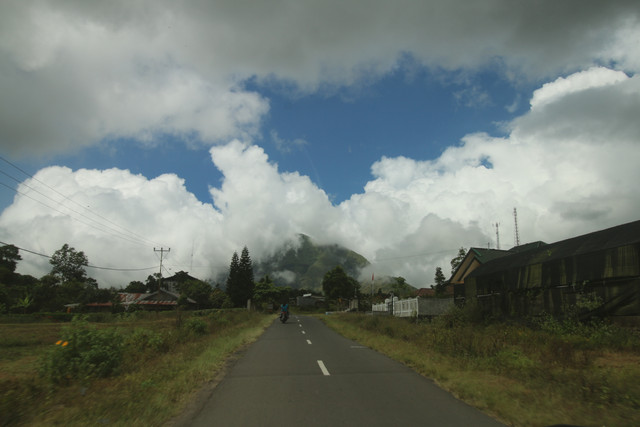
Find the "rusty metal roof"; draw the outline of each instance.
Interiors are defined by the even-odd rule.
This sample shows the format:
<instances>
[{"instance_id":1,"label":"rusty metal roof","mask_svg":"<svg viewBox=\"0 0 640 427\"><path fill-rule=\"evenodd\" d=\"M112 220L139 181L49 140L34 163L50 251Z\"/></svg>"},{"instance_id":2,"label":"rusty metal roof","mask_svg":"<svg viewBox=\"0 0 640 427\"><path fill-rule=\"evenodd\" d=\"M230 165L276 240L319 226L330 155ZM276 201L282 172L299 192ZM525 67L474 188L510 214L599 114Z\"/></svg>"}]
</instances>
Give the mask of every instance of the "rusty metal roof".
<instances>
[{"instance_id":1,"label":"rusty metal roof","mask_svg":"<svg viewBox=\"0 0 640 427\"><path fill-rule=\"evenodd\" d=\"M122 292L118 294L121 304L126 305L134 304L145 305L177 305L177 301L181 295L162 289L152 293L130 293ZM186 298L189 303L196 304L196 301L190 298Z\"/></svg>"}]
</instances>

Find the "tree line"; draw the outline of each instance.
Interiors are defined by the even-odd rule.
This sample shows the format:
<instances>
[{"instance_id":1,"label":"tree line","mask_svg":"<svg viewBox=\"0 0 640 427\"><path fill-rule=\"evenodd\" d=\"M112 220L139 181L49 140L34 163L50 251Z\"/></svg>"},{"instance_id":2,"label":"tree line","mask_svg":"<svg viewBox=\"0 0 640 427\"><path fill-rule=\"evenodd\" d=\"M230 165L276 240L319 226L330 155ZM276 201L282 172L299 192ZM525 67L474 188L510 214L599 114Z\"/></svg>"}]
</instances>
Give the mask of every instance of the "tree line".
<instances>
[{"instance_id":1,"label":"tree line","mask_svg":"<svg viewBox=\"0 0 640 427\"><path fill-rule=\"evenodd\" d=\"M122 292L133 293L153 293L165 287L160 273L150 274L145 281L134 280L122 289L114 288L100 288L96 280L88 276L85 268L89 265L87 256L66 243L50 257L51 272L39 278L15 272L22 258L17 247L13 245L0 246L0 313L25 313L62 311L71 304L77 305L80 310L88 303L102 303L111 302L115 310L123 310L118 294ZM188 299L195 301L198 308L226 308L246 306L247 300L251 299L259 304L278 304L309 291L276 286L267 275L254 284L253 266L247 247L242 250L240 258L234 251L225 287L193 278L183 271L176 273L172 279L178 284L174 290L179 294L178 304L184 303Z\"/></svg>"},{"instance_id":2,"label":"tree line","mask_svg":"<svg viewBox=\"0 0 640 427\"><path fill-rule=\"evenodd\" d=\"M53 312L63 310L66 305L112 302L115 309L121 309L118 292L141 293L154 293L162 287L162 276L158 273L149 275L145 282L134 280L122 289L99 287L97 281L87 275L85 267L89 265L87 255L65 243L50 259L51 271L39 279L32 276L16 273L17 264L22 258L17 247L10 245L0 246L0 313ZM180 295L179 303L185 303L187 298L196 302L198 308L220 308L245 307L250 299L255 307L275 307L297 296L313 292L303 289L293 289L287 286L277 286L269 275L265 275L256 282L249 250L245 245L240 254L233 252L224 289L219 283L214 286L207 282L192 278L184 271L179 272L172 278L177 284L177 291ZM346 301L354 298L361 299L363 295L360 282L347 274L342 266L338 265L324 274L322 282L322 290L327 301ZM402 297L410 296L411 288L402 277L394 277L391 284L391 292ZM443 294L447 282L441 268L437 266L434 287L437 296ZM464 258L466 251L461 247L459 253L451 262L452 274ZM376 297L380 299L386 297L379 290Z\"/></svg>"}]
</instances>

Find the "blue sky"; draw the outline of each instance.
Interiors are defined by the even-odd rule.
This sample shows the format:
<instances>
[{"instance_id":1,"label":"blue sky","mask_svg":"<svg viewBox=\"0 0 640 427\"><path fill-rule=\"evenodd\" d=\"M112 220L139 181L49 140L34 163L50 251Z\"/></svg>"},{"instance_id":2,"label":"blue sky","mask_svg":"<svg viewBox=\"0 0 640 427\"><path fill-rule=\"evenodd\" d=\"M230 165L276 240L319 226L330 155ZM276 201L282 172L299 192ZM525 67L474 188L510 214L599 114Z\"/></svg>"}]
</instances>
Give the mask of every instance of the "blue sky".
<instances>
[{"instance_id":1,"label":"blue sky","mask_svg":"<svg viewBox=\"0 0 640 427\"><path fill-rule=\"evenodd\" d=\"M398 71L373 84L362 88L353 94L317 94L295 99L267 88L255 88L270 99L272 109L264 126L265 134L260 143L283 170L303 173L331 195L334 202L342 202L355 193L362 192L364 185L370 178L370 166L383 156L391 157L402 156L423 160L436 159L449 145L458 143L464 135L475 132L485 132L495 135L504 135L499 125L515 116L506 109L516 101L517 91L495 73L478 76L475 82L487 97L477 101L461 93L468 90L468 85L443 82L426 70L409 78L404 71ZM278 137L288 142L302 139L307 144L291 146L289 152L281 152L274 145L271 131L276 131Z\"/></svg>"},{"instance_id":2,"label":"blue sky","mask_svg":"<svg viewBox=\"0 0 640 427\"><path fill-rule=\"evenodd\" d=\"M247 82L246 87L269 100L270 112L263 118L260 135L252 142L261 146L281 171L296 172L306 175L329 195L332 202L337 204L360 192L371 177L371 165L382 157L404 156L419 160L435 160L448 146L457 144L468 133L483 132L500 137L505 133L501 126L526 110L527 105L519 100L528 98L533 90L531 85L517 89L496 72L487 71L473 77L473 82L456 83L445 74L435 75L425 69L417 73L399 70L380 80L354 90L334 90L327 93L296 95L274 85ZM120 168L152 178L165 173L174 173L185 179L185 186L203 202L210 202L209 186L219 186L222 176L212 163L206 146L191 146L182 139L172 135L158 136L158 146L151 150L131 139L112 140L74 152L49 158L17 163L30 174L47 165L63 165L75 169L87 168L96 169ZM12 199L15 193L5 188L7 195Z\"/></svg>"},{"instance_id":3,"label":"blue sky","mask_svg":"<svg viewBox=\"0 0 640 427\"><path fill-rule=\"evenodd\" d=\"M99 6L71 0L59 2L9 1L0 6L0 155L35 178L1 162L0 239L48 255L67 242L87 253L92 264L116 269L95 274L105 286L119 286L140 278L116 270L158 264L151 243L172 248L167 271L190 270L199 277L215 278L226 270L231 253L247 245L256 260L268 255L304 232L321 243L340 243L366 256L373 264L364 274L403 276L416 287L431 285L436 266L446 266L460 246L496 246L495 223L499 223L503 248L513 245L513 208L517 206L522 241L554 241L639 219L640 189L629 183L638 181L640 90L640 14L634 2L545 2L518 4L506 0L484 3L442 1L344 2L301 0L294 9L285 0L241 6L236 2L114 2ZM46 258L26 256L19 269L37 276L47 272ZM289 272L280 272L283 280L295 280ZM87 207L80 215L68 205Z\"/></svg>"}]
</instances>

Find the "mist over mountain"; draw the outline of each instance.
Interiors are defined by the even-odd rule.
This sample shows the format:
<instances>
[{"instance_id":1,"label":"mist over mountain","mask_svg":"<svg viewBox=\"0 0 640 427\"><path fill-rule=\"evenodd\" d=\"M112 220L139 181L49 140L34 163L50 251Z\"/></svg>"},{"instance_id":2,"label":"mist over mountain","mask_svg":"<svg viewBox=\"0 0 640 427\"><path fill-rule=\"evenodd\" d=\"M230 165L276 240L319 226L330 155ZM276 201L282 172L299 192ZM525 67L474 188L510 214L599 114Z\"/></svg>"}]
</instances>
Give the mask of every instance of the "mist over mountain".
<instances>
[{"instance_id":1,"label":"mist over mountain","mask_svg":"<svg viewBox=\"0 0 640 427\"><path fill-rule=\"evenodd\" d=\"M336 244L330 245L319 245L314 243L308 235L300 234L297 242L293 241L286 245L271 256L254 263L254 269L256 280L267 275L279 286L289 286L294 289L304 289L318 291L322 291L322 280L325 274L338 265L342 266L347 274L358 279L363 268L369 265L369 261L360 254Z\"/></svg>"}]
</instances>

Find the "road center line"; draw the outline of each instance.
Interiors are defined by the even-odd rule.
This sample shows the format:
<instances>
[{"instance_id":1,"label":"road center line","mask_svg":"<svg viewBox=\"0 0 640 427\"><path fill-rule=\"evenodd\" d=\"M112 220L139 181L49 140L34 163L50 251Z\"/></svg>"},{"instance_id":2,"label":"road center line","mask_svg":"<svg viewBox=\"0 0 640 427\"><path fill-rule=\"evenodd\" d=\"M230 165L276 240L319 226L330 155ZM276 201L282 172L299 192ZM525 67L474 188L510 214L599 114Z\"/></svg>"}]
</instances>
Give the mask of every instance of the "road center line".
<instances>
[{"instance_id":1,"label":"road center line","mask_svg":"<svg viewBox=\"0 0 640 427\"><path fill-rule=\"evenodd\" d=\"M309 340L307 340L307 343L310 345L313 343Z\"/></svg>"},{"instance_id":2,"label":"road center line","mask_svg":"<svg viewBox=\"0 0 640 427\"><path fill-rule=\"evenodd\" d=\"M300 331L303 333L301 334L306 334L306 332L304 331Z\"/></svg>"},{"instance_id":3,"label":"road center line","mask_svg":"<svg viewBox=\"0 0 640 427\"><path fill-rule=\"evenodd\" d=\"M317 360L317 362L324 376L330 376L330 374L323 362L322 360Z\"/></svg>"}]
</instances>

